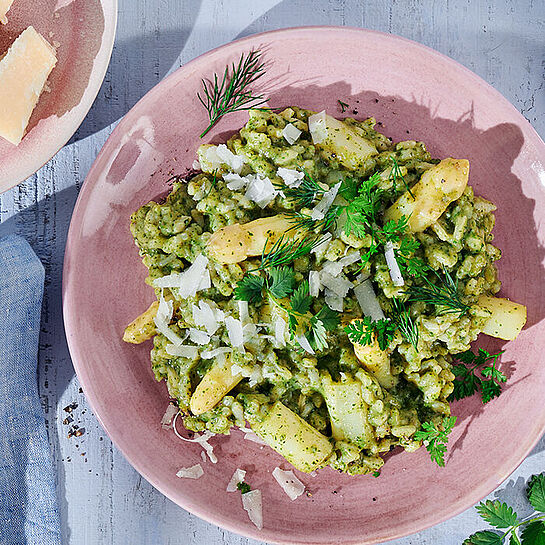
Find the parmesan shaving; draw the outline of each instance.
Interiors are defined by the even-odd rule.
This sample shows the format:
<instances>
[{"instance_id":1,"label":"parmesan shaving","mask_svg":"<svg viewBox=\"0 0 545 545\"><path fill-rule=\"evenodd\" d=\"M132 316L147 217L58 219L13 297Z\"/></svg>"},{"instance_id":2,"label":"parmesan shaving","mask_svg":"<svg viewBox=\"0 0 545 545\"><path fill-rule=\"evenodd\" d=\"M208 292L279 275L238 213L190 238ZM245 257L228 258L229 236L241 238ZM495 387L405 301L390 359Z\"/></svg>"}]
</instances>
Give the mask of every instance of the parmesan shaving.
<instances>
[{"instance_id":1,"label":"parmesan shaving","mask_svg":"<svg viewBox=\"0 0 545 545\"><path fill-rule=\"evenodd\" d=\"M165 348L167 354L177 357L182 357L190 359L196 359L198 356L198 349L196 346L188 345L184 345L168 344Z\"/></svg>"},{"instance_id":2,"label":"parmesan shaving","mask_svg":"<svg viewBox=\"0 0 545 545\"><path fill-rule=\"evenodd\" d=\"M217 330L219 326L218 319L218 309L213 309L206 301L199 301L199 306L192 304L192 314L196 327L204 327L209 335L213 335Z\"/></svg>"},{"instance_id":3,"label":"parmesan shaving","mask_svg":"<svg viewBox=\"0 0 545 545\"><path fill-rule=\"evenodd\" d=\"M243 508L246 510L251 521L260 531L263 527L262 500L261 491L257 489L254 489L242 495L242 500Z\"/></svg>"},{"instance_id":4,"label":"parmesan shaving","mask_svg":"<svg viewBox=\"0 0 545 545\"><path fill-rule=\"evenodd\" d=\"M285 185L291 188L295 188L299 186L302 182L305 176L304 172L298 171L294 169L288 169L283 167L279 167L277 171L277 175L284 181Z\"/></svg>"},{"instance_id":5,"label":"parmesan shaving","mask_svg":"<svg viewBox=\"0 0 545 545\"><path fill-rule=\"evenodd\" d=\"M239 318L242 324L246 324L250 321L249 312L248 301L244 301L241 300L237 301L239 310Z\"/></svg>"},{"instance_id":6,"label":"parmesan shaving","mask_svg":"<svg viewBox=\"0 0 545 545\"><path fill-rule=\"evenodd\" d=\"M324 298L325 302L330 309L335 311L342 312L343 310L343 297L330 290L326 288Z\"/></svg>"},{"instance_id":7,"label":"parmesan shaving","mask_svg":"<svg viewBox=\"0 0 545 545\"><path fill-rule=\"evenodd\" d=\"M176 474L177 477L182 478L197 479L204 475L204 471L200 463L195 465L187 468L181 468Z\"/></svg>"},{"instance_id":8,"label":"parmesan shaving","mask_svg":"<svg viewBox=\"0 0 545 545\"><path fill-rule=\"evenodd\" d=\"M237 491L237 485L242 482L243 482L246 475L246 471L239 468L237 468L233 474L231 479L227 486L226 491L229 492L233 492Z\"/></svg>"},{"instance_id":9,"label":"parmesan shaving","mask_svg":"<svg viewBox=\"0 0 545 545\"><path fill-rule=\"evenodd\" d=\"M232 153L225 144L219 144L216 149L216 154L220 161L230 167L235 173L239 174L244 164L244 157L239 155Z\"/></svg>"},{"instance_id":10,"label":"parmesan shaving","mask_svg":"<svg viewBox=\"0 0 545 545\"><path fill-rule=\"evenodd\" d=\"M322 270L320 273L320 282L327 288L333 292L337 295L343 298L347 295L348 291L353 287L353 283L351 282L343 276L333 276Z\"/></svg>"},{"instance_id":11,"label":"parmesan shaving","mask_svg":"<svg viewBox=\"0 0 545 545\"><path fill-rule=\"evenodd\" d=\"M287 324L284 319L279 317L275 320L274 325L274 336L277 347L286 347L286 338Z\"/></svg>"},{"instance_id":12,"label":"parmesan shaving","mask_svg":"<svg viewBox=\"0 0 545 545\"><path fill-rule=\"evenodd\" d=\"M243 326L241 321L236 319L231 316L227 316L225 319L225 324L227 329L228 335L230 341L232 346L237 348L243 346L244 341Z\"/></svg>"},{"instance_id":13,"label":"parmesan shaving","mask_svg":"<svg viewBox=\"0 0 545 545\"><path fill-rule=\"evenodd\" d=\"M169 404L162 418L161 423L161 427L164 429L171 429L172 423L174 417L179 411L178 407L170 403Z\"/></svg>"},{"instance_id":14,"label":"parmesan shaving","mask_svg":"<svg viewBox=\"0 0 545 545\"><path fill-rule=\"evenodd\" d=\"M315 354L315 352L311 346L307 338L303 335L298 335L297 334L296 339L299 345L307 352L311 354Z\"/></svg>"},{"instance_id":15,"label":"parmesan shaving","mask_svg":"<svg viewBox=\"0 0 545 545\"><path fill-rule=\"evenodd\" d=\"M208 259L200 253L195 259L192 265L184 271L180 273L173 273L157 279L153 281L153 286L157 288L178 288L178 298L194 297L196 292L202 290L207 289L211 287L211 281L208 269Z\"/></svg>"},{"instance_id":16,"label":"parmesan shaving","mask_svg":"<svg viewBox=\"0 0 545 545\"><path fill-rule=\"evenodd\" d=\"M210 341L210 335L203 331L193 328L189 328L189 337L191 341L199 345L207 345Z\"/></svg>"},{"instance_id":17,"label":"parmesan shaving","mask_svg":"<svg viewBox=\"0 0 545 545\"><path fill-rule=\"evenodd\" d=\"M404 285L404 280L395 256L394 248L392 242L388 241L385 245L385 256L391 279L394 286L399 287Z\"/></svg>"},{"instance_id":18,"label":"parmesan shaving","mask_svg":"<svg viewBox=\"0 0 545 545\"><path fill-rule=\"evenodd\" d=\"M303 132L292 124L288 123L283 129L282 134L288 143L292 145L296 142L302 133Z\"/></svg>"},{"instance_id":19,"label":"parmesan shaving","mask_svg":"<svg viewBox=\"0 0 545 545\"><path fill-rule=\"evenodd\" d=\"M298 498L304 492L305 488L304 484L297 478L291 470L285 471L278 467L273 470L272 475L284 491L292 501Z\"/></svg>"},{"instance_id":20,"label":"parmesan shaving","mask_svg":"<svg viewBox=\"0 0 545 545\"><path fill-rule=\"evenodd\" d=\"M162 292L161 294L159 304L156 315L154 318L154 322L156 326L157 331L162 334L174 345L180 346L183 342L183 339L168 327L173 315L173 306L172 301L166 301Z\"/></svg>"},{"instance_id":21,"label":"parmesan shaving","mask_svg":"<svg viewBox=\"0 0 545 545\"><path fill-rule=\"evenodd\" d=\"M309 271L309 292L310 296L314 297L318 297L320 290L322 286L320 280L320 273L317 271Z\"/></svg>"},{"instance_id":22,"label":"parmesan shaving","mask_svg":"<svg viewBox=\"0 0 545 545\"><path fill-rule=\"evenodd\" d=\"M215 358L219 355L222 354L226 354L232 352L232 348L228 347L218 347L218 348L210 350L206 350L201 352L200 357L203 359L211 359Z\"/></svg>"},{"instance_id":23,"label":"parmesan shaving","mask_svg":"<svg viewBox=\"0 0 545 545\"><path fill-rule=\"evenodd\" d=\"M342 182L338 182L338 183L327 191L322 197L319 203L315 207L312 211L311 216L312 220L322 220L325 216L325 215L329 210L335 199L337 195Z\"/></svg>"},{"instance_id":24,"label":"parmesan shaving","mask_svg":"<svg viewBox=\"0 0 545 545\"><path fill-rule=\"evenodd\" d=\"M254 202L262 208L265 208L276 196L278 192L275 188L270 179L259 174L248 176L249 180L248 187L245 194L245 197Z\"/></svg>"},{"instance_id":25,"label":"parmesan shaving","mask_svg":"<svg viewBox=\"0 0 545 545\"><path fill-rule=\"evenodd\" d=\"M325 110L320 112L312 115L308 118L308 125L312 138L314 144L318 144L322 142L326 139L328 134L326 122L326 115Z\"/></svg>"},{"instance_id":26,"label":"parmesan shaving","mask_svg":"<svg viewBox=\"0 0 545 545\"><path fill-rule=\"evenodd\" d=\"M374 321L380 320L386 318L374 291L371 281L368 279L357 285L354 289L354 293L364 315L369 317Z\"/></svg>"},{"instance_id":27,"label":"parmesan shaving","mask_svg":"<svg viewBox=\"0 0 545 545\"><path fill-rule=\"evenodd\" d=\"M227 182L227 186L229 190L235 191L239 190L243 188L247 185L248 181L247 179L242 177L238 174L234 173L227 173L223 175L223 179Z\"/></svg>"}]
</instances>

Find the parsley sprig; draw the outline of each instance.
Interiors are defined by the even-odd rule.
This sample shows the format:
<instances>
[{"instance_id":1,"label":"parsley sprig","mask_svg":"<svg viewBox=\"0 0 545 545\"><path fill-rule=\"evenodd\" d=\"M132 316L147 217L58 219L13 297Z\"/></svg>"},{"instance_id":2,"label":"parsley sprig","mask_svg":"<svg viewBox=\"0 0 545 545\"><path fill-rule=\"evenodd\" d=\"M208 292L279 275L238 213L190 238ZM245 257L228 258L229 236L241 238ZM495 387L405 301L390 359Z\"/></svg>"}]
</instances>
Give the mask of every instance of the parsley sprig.
<instances>
[{"instance_id":1,"label":"parsley sprig","mask_svg":"<svg viewBox=\"0 0 545 545\"><path fill-rule=\"evenodd\" d=\"M431 460L441 467L445 467L445 462L444 458L447 450L448 436L452 430L456 421L456 417L452 416L442 418L441 423L437 425L431 422L424 422L421 429L414 434L414 440L422 440L427 450L430 454Z\"/></svg>"},{"instance_id":2,"label":"parsley sprig","mask_svg":"<svg viewBox=\"0 0 545 545\"><path fill-rule=\"evenodd\" d=\"M485 530L477 532L465 540L463 545L503 545L510 533L509 545L542 545L545 541L545 473L533 475L528 481L526 495L529 502L536 512L525 519L521 519L511 506L498 500L487 500L479 504L476 508L481 518L500 531Z\"/></svg>"},{"instance_id":3,"label":"parsley sprig","mask_svg":"<svg viewBox=\"0 0 545 545\"><path fill-rule=\"evenodd\" d=\"M501 394L501 384L506 382L506 375L497 368L498 359L504 351L492 355L487 351L480 348L476 354L469 350L454 356L459 362L452 365L452 371L456 377L452 394L449 396L449 400L459 400L470 396L480 390L483 403L487 403ZM476 370L481 367L480 373Z\"/></svg>"},{"instance_id":4,"label":"parsley sprig","mask_svg":"<svg viewBox=\"0 0 545 545\"><path fill-rule=\"evenodd\" d=\"M317 314L312 315L311 310L313 298L309 293L308 281L303 282L295 289L295 274L292 268L285 267L273 267L267 270L265 276L251 273L240 281L235 289L235 298L254 303L261 301L266 297L270 303L276 306L287 315L290 334L294 338L300 334L305 335L312 348L316 350L322 350L328 347L327 340L327 332L336 328L339 322L338 314L324 305Z\"/></svg>"},{"instance_id":5,"label":"parsley sprig","mask_svg":"<svg viewBox=\"0 0 545 545\"><path fill-rule=\"evenodd\" d=\"M264 64L261 59L261 52L254 50L246 54L242 54L237 64L233 63L231 67L227 65L221 78L215 73L212 81L202 80L202 95L197 92L197 97L207 111L209 119L209 124L199 137L204 137L217 122L227 113L255 108L265 103L266 99L261 95L254 94L249 87L265 74Z\"/></svg>"},{"instance_id":6,"label":"parsley sprig","mask_svg":"<svg viewBox=\"0 0 545 545\"><path fill-rule=\"evenodd\" d=\"M366 315L359 320L355 321L344 327L344 330L352 342L362 345L370 345L376 339L380 349L385 351L393 339L397 330L399 330L403 337L417 350L419 335L417 324L411 316L403 302L397 299L393 299L392 304L392 308L385 319L373 320Z\"/></svg>"}]
</instances>

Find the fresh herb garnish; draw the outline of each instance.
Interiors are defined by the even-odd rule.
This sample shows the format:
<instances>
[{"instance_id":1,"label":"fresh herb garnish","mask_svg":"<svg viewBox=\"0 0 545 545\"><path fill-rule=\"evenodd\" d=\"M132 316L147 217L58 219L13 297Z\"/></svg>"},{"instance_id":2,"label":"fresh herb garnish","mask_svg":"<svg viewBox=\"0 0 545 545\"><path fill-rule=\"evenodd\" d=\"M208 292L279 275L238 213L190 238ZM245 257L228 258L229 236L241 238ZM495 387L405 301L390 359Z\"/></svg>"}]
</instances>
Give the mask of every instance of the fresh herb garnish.
<instances>
[{"instance_id":1,"label":"fresh herb garnish","mask_svg":"<svg viewBox=\"0 0 545 545\"><path fill-rule=\"evenodd\" d=\"M324 305L316 315L311 315L311 309L313 298L309 293L308 281L304 281L295 289L295 274L292 268L284 267L273 267L267 270L264 277L254 274L249 274L238 283L234 293L236 299L243 300L254 303L261 301L266 295L270 303L278 307L287 315L290 334L294 338L298 335L305 335L311 346L318 351L327 348L326 332L335 329L339 322L338 314Z\"/></svg>"},{"instance_id":2,"label":"fresh herb garnish","mask_svg":"<svg viewBox=\"0 0 545 545\"><path fill-rule=\"evenodd\" d=\"M349 203L341 209L346 215L346 220L344 228L347 235L353 234L361 239L366 235L373 232L373 227L376 222L376 217L381 205L382 191L376 188L380 180L380 174L376 173L356 187L356 181L352 179L345 180L338 191ZM357 187L357 194L355 189Z\"/></svg>"},{"instance_id":3,"label":"fresh herb garnish","mask_svg":"<svg viewBox=\"0 0 545 545\"><path fill-rule=\"evenodd\" d=\"M435 306L437 315L441 315L451 313L456 313L462 315L470 310L470 306L463 302L458 289L458 280L453 278L448 271L444 270L443 278L435 270L434 272L437 279L437 283L432 283L425 275L423 279L426 285L422 286L412 286L409 292L409 301L420 301Z\"/></svg>"},{"instance_id":4,"label":"fresh herb garnish","mask_svg":"<svg viewBox=\"0 0 545 545\"><path fill-rule=\"evenodd\" d=\"M348 104L339 99L337 102L341 108L341 113L344 113L349 106Z\"/></svg>"},{"instance_id":5,"label":"fresh herb garnish","mask_svg":"<svg viewBox=\"0 0 545 545\"><path fill-rule=\"evenodd\" d=\"M480 389L483 403L487 403L492 399L501 395L501 383L507 382L505 374L498 370L496 366L499 358L503 351L493 355L483 349L479 349L476 355L470 350L456 355L457 363L453 364L452 371L456 377L452 394L449 396L449 400L458 400L471 396ZM489 364L482 368L479 375L476 370L487 363Z\"/></svg>"},{"instance_id":6,"label":"fresh herb garnish","mask_svg":"<svg viewBox=\"0 0 545 545\"><path fill-rule=\"evenodd\" d=\"M278 185L279 189L283 192L287 199L291 201L299 208L310 208L316 199L326 193L330 189L327 187L325 188L320 185L308 172L304 171L304 177L301 182L297 187L289 187L284 184Z\"/></svg>"},{"instance_id":7,"label":"fresh herb garnish","mask_svg":"<svg viewBox=\"0 0 545 545\"><path fill-rule=\"evenodd\" d=\"M393 182L395 188L397 188L397 182L399 178L402 181L406 189L413 199L414 200L415 198L403 175L400 167L396 158L392 156L390 159L392 163L392 166L389 179Z\"/></svg>"},{"instance_id":8,"label":"fresh herb garnish","mask_svg":"<svg viewBox=\"0 0 545 545\"><path fill-rule=\"evenodd\" d=\"M393 308L389 316L401 333L404 338L418 351L419 330L416 323L410 314L404 303L394 297L393 302Z\"/></svg>"},{"instance_id":9,"label":"fresh herb garnish","mask_svg":"<svg viewBox=\"0 0 545 545\"><path fill-rule=\"evenodd\" d=\"M414 439L423 441L427 450L430 454L431 460L441 467L445 467L445 462L444 457L446 453L448 441L448 436L452 430L456 421L456 417L452 416L442 418L441 423L437 425L431 422L424 422L421 429L414 434Z\"/></svg>"},{"instance_id":10,"label":"fresh herb garnish","mask_svg":"<svg viewBox=\"0 0 545 545\"><path fill-rule=\"evenodd\" d=\"M414 277L421 277L430 269L423 259L414 256L414 254L420 247L420 243L417 239L406 237L401 238L400 247L394 250L395 256L398 263L403 274L407 274Z\"/></svg>"},{"instance_id":11,"label":"fresh herb garnish","mask_svg":"<svg viewBox=\"0 0 545 545\"><path fill-rule=\"evenodd\" d=\"M386 318L374 321L369 316L365 316L360 319L351 323L343 328L350 340L354 343L362 345L370 345L376 339L381 350L385 350L393 339L398 326L390 319Z\"/></svg>"},{"instance_id":12,"label":"fresh herb garnish","mask_svg":"<svg viewBox=\"0 0 545 545\"><path fill-rule=\"evenodd\" d=\"M493 527L503 531L499 533L489 530L478 531L464 541L462 545L503 545L510 533L509 545L543 545L545 541L545 473L533 475L528 481L526 495L529 502L536 512L525 519L521 519L511 506L498 500L487 500L480 503L476 508L481 518ZM522 527L522 532L518 533Z\"/></svg>"},{"instance_id":13,"label":"fresh herb garnish","mask_svg":"<svg viewBox=\"0 0 545 545\"><path fill-rule=\"evenodd\" d=\"M211 185L209 189L204 197L205 198L209 196L213 188L216 186L217 182L217 175L218 171L216 168L213 173L213 179L211 183Z\"/></svg>"},{"instance_id":14,"label":"fresh herb garnish","mask_svg":"<svg viewBox=\"0 0 545 545\"><path fill-rule=\"evenodd\" d=\"M207 111L210 123L200 136L202 138L219 120L223 116L228 113L255 108L267 101L262 95L256 95L250 90L250 86L258 80L264 73L264 64L261 59L261 52L253 50L247 54L242 54L237 64L233 63L230 71L227 65L220 81L217 73L213 74L213 82L202 80L203 94L197 93L197 97Z\"/></svg>"},{"instance_id":15,"label":"fresh herb garnish","mask_svg":"<svg viewBox=\"0 0 545 545\"><path fill-rule=\"evenodd\" d=\"M243 481L237 483L237 489L242 493L240 494L245 494L251 491L251 489L250 485Z\"/></svg>"},{"instance_id":16,"label":"fresh herb garnish","mask_svg":"<svg viewBox=\"0 0 545 545\"><path fill-rule=\"evenodd\" d=\"M325 238L312 233L308 233L303 236L294 238L283 235L267 250L268 240L263 249L260 265L252 270L264 270L272 267L276 267L290 264L296 259L310 253L315 247L324 242Z\"/></svg>"}]
</instances>

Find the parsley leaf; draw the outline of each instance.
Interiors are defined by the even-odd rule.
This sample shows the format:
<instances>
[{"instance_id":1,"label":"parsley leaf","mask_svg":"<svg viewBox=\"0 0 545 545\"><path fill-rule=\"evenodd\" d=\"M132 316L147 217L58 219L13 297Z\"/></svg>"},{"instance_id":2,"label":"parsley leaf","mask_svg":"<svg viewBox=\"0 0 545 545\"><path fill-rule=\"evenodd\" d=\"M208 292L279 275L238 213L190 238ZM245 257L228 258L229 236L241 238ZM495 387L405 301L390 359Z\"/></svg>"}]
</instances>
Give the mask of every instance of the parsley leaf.
<instances>
[{"instance_id":1,"label":"parsley leaf","mask_svg":"<svg viewBox=\"0 0 545 545\"><path fill-rule=\"evenodd\" d=\"M295 281L295 275L294 270L286 266L280 267L272 267L268 273L272 280L272 283L269 289L273 296L277 298L282 298L288 296L293 292L293 288Z\"/></svg>"},{"instance_id":2,"label":"parsley leaf","mask_svg":"<svg viewBox=\"0 0 545 545\"><path fill-rule=\"evenodd\" d=\"M381 350L385 350L394 336L397 329L396 324L389 319L381 319L374 322L369 316L365 316L360 319L351 323L343 328L352 342L361 345L371 345L376 337L377 341Z\"/></svg>"},{"instance_id":3,"label":"parsley leaf","mask_svg":"<svg viewBox=\"0 0 545 545\"><path fill-rule=\"evenodd\" d=\"M262 299L262 291L265 284L264 280L261 276L253 275L247 275L238 283L234 291L235 299L246 301L254 303Z\"/></svg>"},{"instance_id":4,"label":"parsley leaf","mask_svg":"<svg viewBox=\"0 0 545 545\"><path fill-rule=\"evenodd\" d=\"M328 347L326 330L322 321L315 316L310 321L311 327L307 337L312 347L316 350L322 350Z\"/></svg>"},{"instance_id":5,"label":"parsley leaf","mask_svg":"<svg viewBox=\"0 0 545 545\"><path fill-rule=\"evenodd\" d=\"M527 492L527 496L530 503L536 510L541 512L545 512L545 472L537 475L532 476L528 483Z\"/></svg>"},{"instance_id":6,"label":"parsley leaf","mask_svg":"<svg viewBox=\"0 0 545 545\"><path fill-rule=\"evenodd\" d=\"M487 500L480 503L476 508L481 517L492 526L500 529L507 528L518 523L518 517L511 507L504 503L497 500L493 501Z\"/></svg>"},{"instance_id":7,"label":"parsley leaf","mask_svg":"<svg viewBox=\"0 0 545 545\"><path fill-rule=\"evenodd\" d=\"M483 403L487 403L501 394L501 383L506 382L506 375L496 368L499 358L503 351L493 355L483 349L479 349L476 355L470 350L456 355L455 358L461 363L453 364L452 370L456 377L454 383L454 389L452 393L449 397L449 400L458 400L472 395L480 389ZM477 368L489 362L493 364L483 367L479 375L476 371Z\"/></svg>"},{"instance_id":8,"label":"parsley leaf","mask_svg":"<svg viewBox=\"0 0 545 545\"><path fill-rule=\"evenodd\" d=\"M251 491L251 487L246 482L242 481L237 483L237 489L242 493L240 494L245 494Z\"/></svg>"},{"instance_id":9,"label":"parsley leaf","mask_svg":"<svg viewBox=\"0 0 545 545\"><path fill-rule=\"evenodd\" d=\"M338 313L329 308L326 304L320 310L316 316L322 323L326 331L332 331L338 326L340 322Z\"/></svg>"},{"instance_id":10,"label":"parsley leaf","mask_svg":"<svg viewBox=\"0 0 545 545\"><path fill-rule=\"evenodd\" d=\"M528 524L522 531L521 538L522 536L522 545L545 545L545 521L535 521Z\"/></svg>"},{"instance_id":11,"label":"parsley leaf","mask_svg":"<svg viewBox=\"0 0 545 545\"><path fill-rule=\"evenodd\" d=\"M501 545L504 543L503 536L489 530L483 530L485 531L480 531L474 534L464 541L463 545Z\"/></svg>"},{"instance_id":12,"label":"parsley leaf","mask_svg":"<svg viewBox=\"0 0 545 545\"><path fill-rule=\"evenodd\" d=\"M451 415L450 417L444 417L442 421L438 426L431 422L424 422L421 429L414 434L414 440L422 440L431 456L431 460L435 462L441 467L445 467L445 462L444 457L447 449L448 437L453 428L457 418Z\"/></svg>"},{"instance_id":13,"label":"parsley leaf","mask_svg":"<svg viewBox=\"0 0 545 545\"><path fill-rule=\"evenodd\" d=\"M303 315L307 313L310 309L312 298L309 294L309 286L308 281L305 281L299 285L299 286L293 293L290 299L291 308L293 312Z\"/></svg>"}]
</instances>

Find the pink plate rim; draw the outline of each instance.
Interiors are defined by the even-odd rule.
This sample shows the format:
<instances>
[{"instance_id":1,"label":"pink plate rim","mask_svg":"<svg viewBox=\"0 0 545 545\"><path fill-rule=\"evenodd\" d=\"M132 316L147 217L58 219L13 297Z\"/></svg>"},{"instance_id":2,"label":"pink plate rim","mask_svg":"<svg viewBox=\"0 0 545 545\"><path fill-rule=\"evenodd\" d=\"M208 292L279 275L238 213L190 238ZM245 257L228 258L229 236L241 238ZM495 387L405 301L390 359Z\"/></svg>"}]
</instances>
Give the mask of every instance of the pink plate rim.
<instances>
[{"instance_id":1,"label":"pink plate rim","mask_svg":"<svg viewBox=\"0 0 545 545\"><path fill-rule=\"evenodd\" d=\"M197 57L175 71L150 90L129 112L138 109L158 93L170 78L179 77L179 72L187 69L221 49L238 51L248 42L253 42L260 37L283 39L302 33L346 34L351 33L373 35L398 43L400 50L406 43L416 48L474 83L477 88L485 89L493 94L498 102L512 110L520 125L524 126L533 145L545 158L545 144L532 126L504 96L476 74L447 56L431 48L409 39L375 30L353 27L322 25L285 28L247 36L215 48ZM519 445L516 463L504 463L495 474L495 484L490 487L490 481L478 485L457 502L444 508L440 506L435 514L395 528L387 539L396 539L421 531L458 515L485 497L506 479L524 460L545 432L545 411L542 412L540 422L536 422L535 435ZM277 537L271 532L259 531L255 528L243 527L224 519L220 520L203 505L188 505L183 496L168 493L160 482L156 481L150 471L140 463L136 454L130 452L130 445L114 433L110 435L110 426L95 409L99 404L95 397L87 396L89 403L99 421L114 443L133 467L157 489L175 503L208 522L249 538L285 545L303 544L303 541L286 541ZM68 345L76 372L84 390L89 379L82 352L76 340L77 332L72 325L77 311L72 301L74 295L68 278L70 274L69 266L77 242L74 218L83 216L91 188L86 181L77 199L68 235L64 260L62 293L64 321ZM98 159L103 155L109 143L131 123L131 118L128 114L117 126L104 145L88 174L87 179L92 178L96 173ZM347 545L369 545L380 542L357 539L342 542ZM338 541L320 541L321 545L328 543L338 545Z\"/></svg>"}]
</instances>

